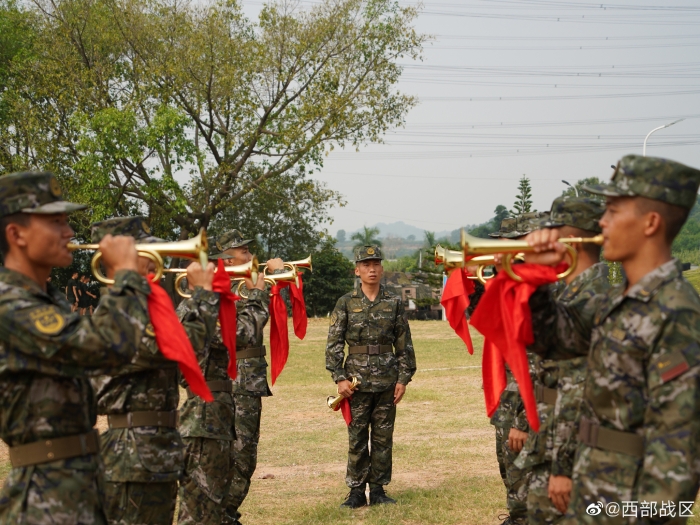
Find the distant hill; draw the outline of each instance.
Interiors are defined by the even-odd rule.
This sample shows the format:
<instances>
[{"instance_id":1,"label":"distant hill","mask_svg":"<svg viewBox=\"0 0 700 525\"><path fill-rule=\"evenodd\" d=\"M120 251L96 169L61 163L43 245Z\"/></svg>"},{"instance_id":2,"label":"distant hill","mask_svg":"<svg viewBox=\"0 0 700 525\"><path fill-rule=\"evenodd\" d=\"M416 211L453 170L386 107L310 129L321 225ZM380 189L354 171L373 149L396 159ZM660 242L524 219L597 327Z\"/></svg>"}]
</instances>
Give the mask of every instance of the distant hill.
<instances>
[{"instance_id":1,"label":"distant hill","mask_svg":"<svg viewBox=\"0 0 700 525\"><path fill-rule=\"evenodd\" d=\"M390 223L378 223L369 227L379 228L379 238L385 238L388 236L394 236L406 239L411 235L415 236L415 240L422 241L424 237L424 233L425 229L420 228L407 224L401 221ZM449 237L451 233L450 229L445 231L436 232L436 238L445 237ZM346 238L350 239L353 233L361 230L359 228L358 230L346 232Z\"/></svg>"}]
</instances>

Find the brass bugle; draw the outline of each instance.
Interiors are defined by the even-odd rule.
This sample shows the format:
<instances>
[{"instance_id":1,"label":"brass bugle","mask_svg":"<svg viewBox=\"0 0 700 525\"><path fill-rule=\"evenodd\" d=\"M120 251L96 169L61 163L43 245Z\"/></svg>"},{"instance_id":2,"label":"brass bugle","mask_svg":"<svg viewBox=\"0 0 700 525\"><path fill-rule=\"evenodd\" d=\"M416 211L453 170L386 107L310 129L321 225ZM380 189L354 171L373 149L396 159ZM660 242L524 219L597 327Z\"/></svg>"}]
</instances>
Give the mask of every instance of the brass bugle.
<instances>
[{"instance_id":1,"label":"brass bugle","mask_svg":"<svg viewBox=\"0 0 700 525\"><path fill-rule=\"evenodd\" d=\"M183 257L193 259L198 259L204 269L208 263L208 243L205 229L203 227L197 236L183 241L147 243L137 243L135 247L139 256L147 258L154 262L156 270L152 281L156 282L161 279L165 268L163 257ZM67 246L70 251L83 250L92 250L96 251L91 261L91 270L96 279L103 284L114 284L114 280L106 277L102 272L99 265L102 255L98 244L79 244L69 243Z\"/></svg>"},{"instance_id":2,"label":"brass bugle","mask_svg":"<svg viewBox=\"0 0 700 525\"><path fill-rule=\"evenodd\" d=\"M236 280L251 279L254 285L257 283L259 268L257 258L253 256L253 259L247 263L234 266L225 266L224 270L232 281ZM183 298L190 298L192 295L182 288L182 282L187 276L187 268L171 268L164 270L164 273L174 273L178 274L174 282L175 292ZM216 268L215 272L219 270Z\"/></svg>"},{"instance_id":3,"label":"brass bugle","mask_svg":"<svg viewBox=\"0 0 700 525\"><path fill-rule=\"evenodd\" d=\"M293 261L283 263L285 268L289 270L296 270L300 268L307 269L310 271L313 271L312 266L312 256L310 255L304 259ZM267 276L267 264L261 264L260 267L263 268L263 273Z\"/></svg>"},{"instance_id":4,"label":"brass bugle","mask_svg":"<svg viewBox=\"0 0 700 525\"><path fill-rule=\"evenodd\" d=\"M336 396L328 396L327 401L326 401L329 408L336 411L340 403L345 397L338 395ZM351 390L355 390L359 386L359 382L355 376L351 380L351 384L350 386Z\"/></svg>"},{"instance_id":5,"label":"brass bugle","mask_svg":"<svg viewBox=\"0 0 700 525\"><path fill-rule=\"evenodd\" d=\"M279 282L293 282L298 286L298 273L296 269L276 274L263 274L263 277L266 283L273 286ZM243 298L247 299L249 295L247 287L245 285L245 281L241 280L238 286L236 294Z\"/></svg>"},{"instance_id":6,"label":"brass bugle","mask_svg":"<svg viewBox=\"0 0 700 525\"><path fill-rule=\"evenodd\" d=\"M523 280L513 272L511 264L513 258L513 254L533 251L535 249L523 240L508 239L504 240L481 239L470 235L462 229L461 236L461 244L465 259L474 260L477 256L490 255L501 253L506 254L502 260L503 269L512 278L517 281ZM604 240L603 235L599 234L593 237L559 238L558 242L564 243L571 258L571 264L567 270L558 275L561 280L574 272L578 261L578 254L571 244L588 243L602 245Z\"/></svg>"},{"instance_id":7,"label":"brass bugle","mask_svg":"<svg viewBox=\"0 0 700 525\"><path fill-rule=\"evenodd\" d=\"M443 264L446 270L450 270L456 268L461 268L465 266L465 258L463 252L459 251L446 249L438 244L435 249L435 265ZM485 255L472 258L467 264L477 266L477 274L473 276L469 274L468 278L474 280L478 280L483 283L494 276L485 276L483 272L484 268L494 264L494 256Z\"/></svg>"}]
</instances>

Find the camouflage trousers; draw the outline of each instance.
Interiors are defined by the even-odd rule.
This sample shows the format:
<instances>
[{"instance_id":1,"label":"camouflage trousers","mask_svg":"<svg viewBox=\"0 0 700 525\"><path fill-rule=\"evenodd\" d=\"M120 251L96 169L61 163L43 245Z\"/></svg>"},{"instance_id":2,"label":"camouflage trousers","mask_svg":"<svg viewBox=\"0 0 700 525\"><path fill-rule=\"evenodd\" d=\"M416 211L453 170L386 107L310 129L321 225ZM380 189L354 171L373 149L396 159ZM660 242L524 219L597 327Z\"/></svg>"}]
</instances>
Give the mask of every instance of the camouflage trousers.
<instances>
[{"instance_id":1,"label":"camouflage trousers","mask_svg":"<svg viewBox=\"0 0 700 525\"><path fill-rule=\"evenodd\" d=\"M543 463L533 467L527 492L527 503L528 525L549 525L557 523L563 518L563 514L554 506L548 495L549 480L551 472L550 463Z\"/></svg>"},{"instance_id":2,"label":"camouflage trousers","mask_svg":"<svg viewBox=\"0 0 700 525\"><path fill-rule=\"evenodd\" d=\"M185 438L185 465L183 478L180 484L180 505L178 515L178 525L219 525L225 522L225 509L222 503L229 490L231 475L233 456L231 451L233 442L229 440L221 440L205 438Z\"/></svg>"},{"instance_id":3,"label":"camouflage trousers","mask_svg":"<svg viewBox=\"0 0 700 525\"><path fill-rule=\"evenodd\" d=\"M177 481L165 482L105 482L105 511L109 525L172 525L177 491Z\"/></svg>"},{"instance_id":4,"label":"camouflage trousers","mask_svg":"<svg viewBox=\"0 0 700 525\"><path fill-rule=\"evenodd\" d=\"M508 435L511 428L506 428L496 427L496 438L497 458L500 453L499 462L499 468L502 461L503 468L501 472L505 471L505 476L504 483L506 487L507 503L508 512L512 523L526 525L527 523L527 489L531 473L531 469L519 469L514 464L518 454L512 451L508 445Z\"/></svg>"},{"instance_id":5,"label":"camouflage trousers","mask_svg":"<svg viewBox=\"0 0 700 525\"><path fill-rule=\"evenodd\" d=\"M12 469L6 479L0 495L0 523L10 525L105 525L107 522L103 512L98 486L100 474L95 460L93 469L56 468L55 464L46 464ZM57 462L66 465L72 460Z\"/></svg>"},{"instance_id":6,"label":"camouflage trousers","mask_svg":"<svg viewBox=\"0 0 700 525\"><path fill-rule=\"evenodd\" d=\"M236 394L233 398L235 410L234 422L235 438L232 451L233 456L229 494L225 501L225 511L229 521L236 520L240 517L238 509L243 502L249 491L251 480L256 468L261 419L262 403L262 398L257 396L242 395Z\"/></svg>"},{"instance_id":7,"label":"camouflage trousers","mask_svg":"<svg viewBox=\"0 0 700 525\"><path fill-rule=\"evenodd\" d=\"M355 392L350 400L352 421L348 427L349 441L349 447L346 483L350 488L364 487L365 483L381 485L387 485L391 480L392 462L393 433L396 414L396 406L394 402L394 385L383 392Z\"/></svg>"}]
</instances>

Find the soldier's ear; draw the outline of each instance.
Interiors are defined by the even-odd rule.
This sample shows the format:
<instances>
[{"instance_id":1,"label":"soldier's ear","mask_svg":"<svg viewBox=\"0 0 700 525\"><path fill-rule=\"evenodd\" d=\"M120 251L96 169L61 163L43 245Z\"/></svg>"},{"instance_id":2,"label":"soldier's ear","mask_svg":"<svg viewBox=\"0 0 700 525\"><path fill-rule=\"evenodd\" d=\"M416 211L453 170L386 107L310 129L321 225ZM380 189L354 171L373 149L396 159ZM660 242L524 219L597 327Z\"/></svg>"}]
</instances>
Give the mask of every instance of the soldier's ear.
<instances>
[{"instance_id":1,"label":"soldier's ear","mask_svg":"<svg viewBox=\"0 0 700 525\"><path fill-rule=\"evenodd\" d=\"M360 264L356 264L355 267L354 271L355 275L359 277L360 276L359 265Z\"/></svg>"}]
</instances>

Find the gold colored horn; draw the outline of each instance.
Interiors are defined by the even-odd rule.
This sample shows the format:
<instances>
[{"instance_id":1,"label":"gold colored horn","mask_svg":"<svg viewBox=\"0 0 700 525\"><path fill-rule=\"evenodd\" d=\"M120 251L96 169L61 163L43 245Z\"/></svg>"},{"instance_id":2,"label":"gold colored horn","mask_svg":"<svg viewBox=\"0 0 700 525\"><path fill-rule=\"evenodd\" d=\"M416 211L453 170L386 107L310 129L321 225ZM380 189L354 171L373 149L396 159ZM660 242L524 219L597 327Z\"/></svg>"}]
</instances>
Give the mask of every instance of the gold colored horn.
<instances>
[{"instance_id":1,"label":"gold colored horn","mask_svg":"<svg viewBox=\"0 0 700 525\"><path fill-rule=\"evenodd\" d=\"M228 275L231 281L250 279L256 284L258 276L258 262L255 256L253 259L247 263L241 265L231 266L225 266L224 270ZM175 291L180 296L184 298L190 298L192 295L182 288L182 282L186 277L187 268L171 268L164 270L164 273L174 273L178 274L174 282ZM217 273L218 267L215 271Z\"/></svg>"},{"instance_id":2,"label":"gold colored horn","mask_svg":"<svg viewBox=\"0 0 700 525\"><path fill-rule=\"evenodd\" d=\"M338 395L336 396L328 396L327 401L326 401L329 408L336 410L340 403L345 397ZM359 382L356 377L352 377L350 386L351 390L355 390L359 386Z\"/></svg>"},{"instance_id":3,"label":"gold colored horn","mask_svg":"<svg viewBox=\"0 0 700 525\"><path fill-rule=\"evenodd\" d=\"M283 263L284 267L290 271L297 271L301 268L306 269L313 272L312 265L312 256L310 255L304 259L293 261ZM260 265L263 269L264 275L275 275L273 274L267 274L267 264L262 264Z\"/></svg>"},{"instance_id":4,"label":"gold colored horn","mask_svg":"<svg viewBox=\"0 0 700 525\"><path fill-rule=\"evenodd\" d=\"M150 259L155 263L156 269L153 282L159 281L165 271L163 257L184 257L199 260L202 267L206 267L208 263L208 243L206 233L203 227L197 236L187 240L170 242L144 243L137 243L135 247L140 256ZM103 284L114 284L114 280L106 277L102 272L99 265L102 255L99 249L99 244L77 244L69 243L67 247L70 251L81 250L96 250L91 262L91 270L96 279Z\"/></svg>"},{"instance_id":5,"label":"gold colored horn","mask_svg":"<svg viewBox=\"0 0 700 525\"><path fill-rule=\"evenodd\" d=\"M456 268L461 268L465 266L463 252L446 249L438 244L435 249L435 265L444 265L446 271ZM494 264L494 256L481 256L475 257L468 261L469 265L477 265L477 273L475 276L469 275L468 278L474 280L478 280L483 283L494 276L485 276L483 272L484 268Z\"/></svg>"},{"instance_id":6,"label":"gold colored horn","mask_svg":"<svg viewBox=\"0 0 700 525\"><path fill-rule=\"evenodd\" d=\"M502 240L482 239L469 235L462 229L461 236L461 245L463 249L463 254L465 259L472 260L477 256L486 255L493 255L499 253L507 254L503 257L502 263L504 270L510 277L517 281L521 282L523 280L513 272L511 264L513 258L513 254L532 251L534 250L525 240ZM580 243L591 243L599 245L603 245L603 236L602 234L588 238L579 237L577 238L561 238L557 241L565 244L571 259L571 266L565 271L557 276L561 279L567 277L575 270L578 260L578 252L570 245Z\"/></svg>"},{"instance_id":7,"label":"gold colored horn","mask_svg":"<svg viewBox=\"0 0 700 525\"><path fill-rule=\"evenodd\" d=\"M285 272L274 274L263 274L263 277L266 283L273 286L279 282L294 282L298 287L298 272L295 270L290 270ZM237 294L244 299L248 299L249 293L245 285L245 281L241 280L237 289Z\"/></svg>"}]
</instances>

